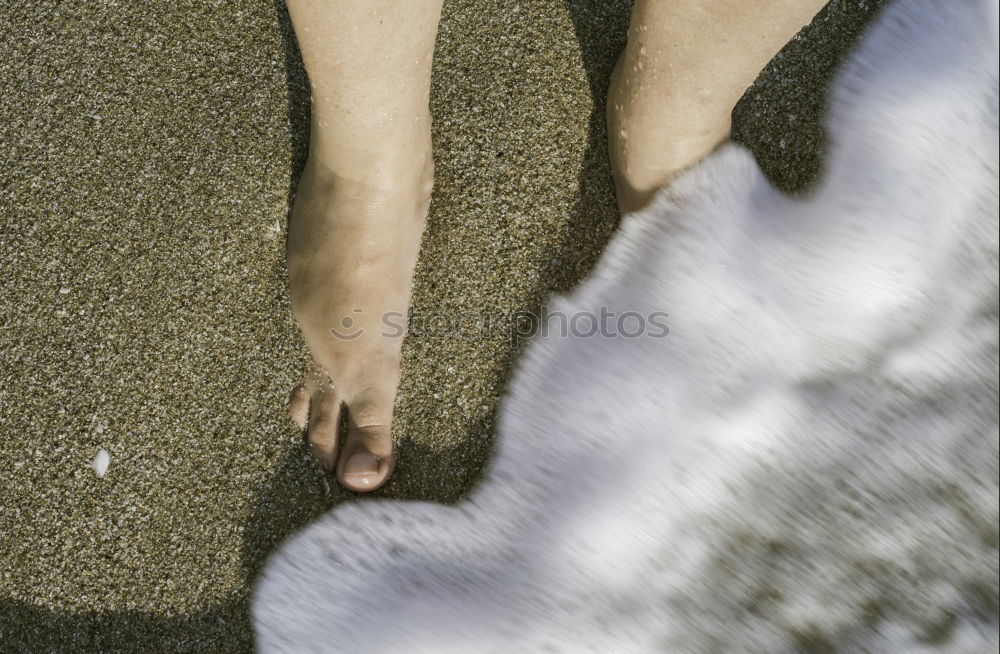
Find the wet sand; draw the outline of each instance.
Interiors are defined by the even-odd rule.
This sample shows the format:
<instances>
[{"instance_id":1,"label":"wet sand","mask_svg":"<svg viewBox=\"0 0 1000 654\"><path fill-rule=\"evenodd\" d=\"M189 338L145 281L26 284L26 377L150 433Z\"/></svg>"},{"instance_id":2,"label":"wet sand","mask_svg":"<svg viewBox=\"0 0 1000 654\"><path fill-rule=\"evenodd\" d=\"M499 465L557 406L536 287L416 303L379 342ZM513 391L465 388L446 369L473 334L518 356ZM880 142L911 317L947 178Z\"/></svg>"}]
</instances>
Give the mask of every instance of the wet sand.
<instances>
[{"instance_id":1,"label":"wet sand","mask_svg":"<svg viewBox=\"0 0 1000 654\"><path fill-rule=\"evenodd\" d=\"M288 310L283 253L287 209L308 139L307 85L283 5L277 2L104 4L80 1L12 4L0 17L2 40L0 115L0 209L5 217L0 252L4 305L0 365L0 454L9 471L0 486L0 650L19 651L248 652L252 643L246 601L254 573L275 543L329 507L350 499L305 456L301 435L284 418L284 401L308 357ZM529 3L456 0L446 3L436 56L433 101L437 185L414 288L415 336L404 346L404 376L397 410L398 472L378 496L451 502L461 497L489 459L495 408L518 349L508 317L534 309L550 292L569 290L591 267L617 224L603 131L603 92L627 25L628 2L599 0ZM734 136L751 147L772 180L787 191L804 192L821 171L825 82L880 3L835 2L770 65L734 112ZM108 474L99 480L88 465L101 446L112 454ZM477 329L472 311L494 326Z\"/></svg>"}]
</instances>

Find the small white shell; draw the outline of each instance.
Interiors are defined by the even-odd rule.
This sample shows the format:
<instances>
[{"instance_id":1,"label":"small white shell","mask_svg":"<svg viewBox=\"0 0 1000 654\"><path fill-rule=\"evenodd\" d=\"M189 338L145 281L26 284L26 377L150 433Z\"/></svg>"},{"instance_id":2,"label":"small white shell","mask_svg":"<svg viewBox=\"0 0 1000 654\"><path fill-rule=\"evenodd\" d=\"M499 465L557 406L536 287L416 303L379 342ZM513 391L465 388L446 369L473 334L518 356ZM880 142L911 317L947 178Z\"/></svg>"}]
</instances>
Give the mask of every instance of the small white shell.
<instances>
[{"instance_id":1,"label":"small white shell","mask_svg":"<svg viewBox=\"0 0 1000 654\"><path fill-rule=\"evenodd\" d=\"M91 467L99 478L105 475L110 463L110 454L105 448L100 448L90 465Z\"/></svg>"}]
</instances>

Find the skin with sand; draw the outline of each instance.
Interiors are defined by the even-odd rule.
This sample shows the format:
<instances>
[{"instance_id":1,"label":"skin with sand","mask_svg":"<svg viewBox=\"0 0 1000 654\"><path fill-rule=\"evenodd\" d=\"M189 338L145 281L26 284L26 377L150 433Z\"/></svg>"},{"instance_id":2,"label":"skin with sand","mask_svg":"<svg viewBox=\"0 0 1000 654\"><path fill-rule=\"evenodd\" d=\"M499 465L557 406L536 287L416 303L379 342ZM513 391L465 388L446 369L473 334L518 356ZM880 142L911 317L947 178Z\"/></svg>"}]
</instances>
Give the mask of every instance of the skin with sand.
<instances>
[{"instance_id":1,"label":"skin with sand","mask_svg":"<svg viewBox=\"0 0 1000 654\"><path fill-rule=\"evenodd\" d=\"M292 392L288 413L307 432L313 452L347 489L364 492L382 487L396 467L390 428L400 375L401 334L385 335L385 317L408 315L412 281L433 184L429 98L434 43L441 10L441 0L381 0L377 2L290 0L288 4L313 93L310 150L291 218L287 245L292 307L317 365ZM639 0L633 9L627 45L619 60L608 91L609 150L621 214L640 210L671 177L704 157L729 136L732 108L767 62L825 3L817 1L771 0L761 3Z\"/></svg>"}]
</instances>

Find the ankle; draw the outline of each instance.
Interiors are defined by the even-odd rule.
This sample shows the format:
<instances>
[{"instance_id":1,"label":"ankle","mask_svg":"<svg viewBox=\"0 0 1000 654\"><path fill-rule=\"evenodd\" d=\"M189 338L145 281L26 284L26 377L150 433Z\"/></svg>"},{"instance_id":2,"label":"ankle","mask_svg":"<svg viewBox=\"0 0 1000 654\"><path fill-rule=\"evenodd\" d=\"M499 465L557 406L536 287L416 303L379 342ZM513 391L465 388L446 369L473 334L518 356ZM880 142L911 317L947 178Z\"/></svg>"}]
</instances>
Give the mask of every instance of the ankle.
<instances>
[{"instance_id":1,"label":"ankle","mask_svg":"<svg viewBox=\"0 0 1000 654\"><path fill-rule=\"evenodd\" d=\"M318 174L365 183L373 183L379 186L394 185L416 177L423 178L433 173L431 146L431 120L428 109L412 113L412 118L381 116L372 119L346 120L342 117L328 120L320 110L312 118L308 165Z\"/></svg>"},{"instance_id":2,"label":"ankle","mask_svg":"<svg viewBox=\"0 0 1000 654\"><path fill-rule=\"evenodd\" d=\"M701 160L729 136L731 107L723 100L665 81L652 70L632 67L626 60L627 51L619 60L612 77L607 99L607 125L609 156L619 201L619 206L623 213L641 208L676 174ZM630 73L622 72L627 67Z\"/></svg>"},{"instance_id":3,"label":"ankle","mask_svg":"<svg viewBox=\"0 0 1000 654\"><path fill-rule=\"evenodd\" d=\"M422 231L426 221L433 185L433 160L429 148L420 156L415 156L410 164L403 156L393 160L387 157L373 156L347 164L343 159L328 160L311 150L298 184L289 232L289 252L311 250L307 241L313 240L314 226L324 223L340 228L417 229Z\"/></svg>"},{"instance_id":4,"label":"ankle","mask_svg":"<svg viewBox=\"0 0 1000 654\"><path fill-rule=\"evenodd\" d=\"M338 146L325 136L314 131L307 160L300 183L319 193L331 193L336 189L338 194L356 197L394 195L429 197L433 183L434 166L429 131L425 134L411 134L395 138L373 138L361 145L355 136Z\"/></svg>"},{"instance_id":5,"label":"ankle","mask_svg":"<svg viewBox=\"0 0 1000 654\"><path fill-rule=\"evenodd\" d=\"M348 162L341 159L331 161L310 152L300 180L300 186L307 186L315 193L336 192L341 195L359 198L368 197L375 198L385 196L429 196L432 190L434 165L430 151L422 156L391 158L373 157L369 159L353 159Z\"/></svg>"},{"instance_id":6,"label":"ankle","mask_svg":"<svg viewBox=\"0 0 1000 654\"><path fill-rule=\"evenodd\" d=\"M670 114L665 114L662 121L644 128L633 126L633 133L624 135L609 133L609 153L613 176L618 189L626 191L630 196L649 199L680 172L696 164L727 139L730 131L728 119L719 119L713 124L707 123L696 128L672 128L670 124Z\"/></svg>"}]
</instances>

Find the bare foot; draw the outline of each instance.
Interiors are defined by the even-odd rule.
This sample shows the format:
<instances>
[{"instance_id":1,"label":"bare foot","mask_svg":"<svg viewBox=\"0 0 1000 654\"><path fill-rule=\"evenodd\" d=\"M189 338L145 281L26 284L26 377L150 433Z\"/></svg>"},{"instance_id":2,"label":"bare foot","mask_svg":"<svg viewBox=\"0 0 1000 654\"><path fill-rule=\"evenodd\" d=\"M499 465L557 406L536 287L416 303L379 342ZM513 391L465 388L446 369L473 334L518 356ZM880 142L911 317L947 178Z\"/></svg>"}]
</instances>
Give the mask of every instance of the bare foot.
<instances>
[{"instance_id":1,"label":"bare foot","mask_svg":"<svg viewBox=\"0 0 1000 654\"><path fill-rule=\"evenodd\" d=\"M338 172L312 154L301 178L289 228L288 261L292 309L320 371L307 374L290 399L289 414L301 428L307 428L312 451L327 468L335 470L341 485L356 491L372 491L385 483L396 465L390 433L394 401L400 377L400 353L406 322L412 279L428 209L433 180L433 167L428 134L412 140L395 155L375 157L382 164ZM346 410L347 428L343 438L339 435L342 409ZM423 140L424 147L411 146Z\"/></svg>"},{"instance_id":2,"label":"bare foot","mask_svg":"<svg viewBox=\"0 0 1000 654\"><path fill-rule=\"evenodd\" d=\"M700 161L729 136L732 108L770 59L825 4L825 0L763 0L753 3L729 0L707 3L697 0L636 0L630 22L627 45L618 61L610 83L607 106L608 144L620 212L624 215L644 207L664 184L680 171Z\"/></svg>"},{"instance_id":3,"label":"bare foot","mask_svg":"<svg viewBox=\"0 0 1000 654\"><path fill-rule=\"evenodd\" d=\"M289 228L288 259L291 305L319 371L310 375L293 391L289 408L292 418L307 431L313 452L328 468L335 469L341 485L360 492L381 487L392 473L395 463L390 433L412 280L433 183L429 102L432 58L442 0L382 0L373 3L348 0L288 0L287 5L311 86L311 122L309 158L299 184ZM347 427L342 439L339 433L342 412L346 411Z\"/></svg>"}]
</instances>

